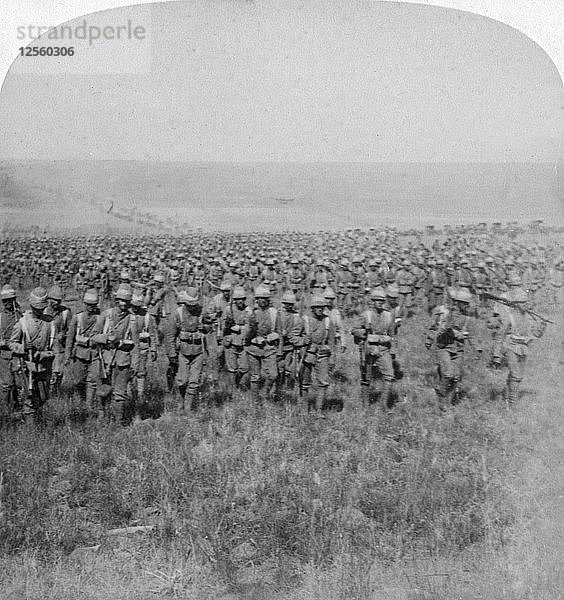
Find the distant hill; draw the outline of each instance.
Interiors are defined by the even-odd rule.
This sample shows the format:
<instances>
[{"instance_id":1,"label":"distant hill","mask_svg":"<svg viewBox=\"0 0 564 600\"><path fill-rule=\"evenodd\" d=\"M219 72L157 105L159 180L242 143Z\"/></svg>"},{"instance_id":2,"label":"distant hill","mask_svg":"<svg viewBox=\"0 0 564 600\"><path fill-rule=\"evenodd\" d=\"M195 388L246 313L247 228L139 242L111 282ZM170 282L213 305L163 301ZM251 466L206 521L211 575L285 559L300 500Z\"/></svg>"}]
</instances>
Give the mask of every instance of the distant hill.
<instances>
[{"instance_id":1,"label":"distant hill","mask_svg":"<svg viewBox=\"0 0 564 600\"><path fill-rule=\"evenodd\" d=\"M184 222L186 227L234 231L299 229L309 230L392 225L403 227L421 227L427 224L543 219L548 223L563 223L562 178L553 165L533 164L329 163L193 163L118 161L2 161L0 165L0 215L5 223L75 227L87 224L130 226L159 222L166 228Z\"/></svg>"}]
</instances>

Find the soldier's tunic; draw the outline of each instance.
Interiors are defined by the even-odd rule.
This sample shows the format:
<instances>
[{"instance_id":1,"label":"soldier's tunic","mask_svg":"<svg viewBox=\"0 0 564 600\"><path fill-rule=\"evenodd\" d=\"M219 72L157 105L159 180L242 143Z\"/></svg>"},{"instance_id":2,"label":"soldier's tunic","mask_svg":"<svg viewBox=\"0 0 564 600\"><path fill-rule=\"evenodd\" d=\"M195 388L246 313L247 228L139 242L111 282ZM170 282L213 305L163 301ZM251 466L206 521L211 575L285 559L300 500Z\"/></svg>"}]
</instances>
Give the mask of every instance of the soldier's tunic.
<instances>
[{"instance_id":1,"label":"soldier's tunic","mask_svg":"<svg viewBox=\"0 0 564 600\"><path fill-rule=\"evenodd\" d=\"M83 311L72 316L69 326L65 346L65 363L67 364L73 359L78 388L85 396L87 404L92 407L95 401L97 387L100 377L100 365L98 347L91 343L92 336L103 334L104 321L97 313L91 314Z\"/></svg>"},{"instance_id":2,"label":"soldier's tunic","mask_svg":"<svg viewBox=\"0 0 564 600\"><path fill-rule=\"evenodd\" d=\"M13 358L13 353L9 346L9 340L17 319L15 311L0 311L0 419L9 415L15 407L16 399L16 391L15 373L19 369L18 361Z\"/></svg>"},{"instance_id":3,"label":"soldier's tunic","mask_svg":"<svg viewBox=\"0 0 564 600\"><path fill-rule=\"evenodd\" d=\"M257 306L249 317L249 321L244 331L244 336L250 373L251 392L255 400L259 401L259 382L262 375L267 396L276 382L278 373L277 368L277 356L280 340L281 325L277 310L273 307L262 309Z\"/></svg>"},{"instance_id":4,"label":"soldier's tunic","mask_svg":"<svg viewBox=\"0 0 564 600\"><path fill-rule=\"evenodd\" d=\"M208 336L209 347L213 354L214 367L218 373L225 367L225 351L223 343L223 338L226 315L229 308L230 302L229 298L226 299L223 293L218 293L212 299L206 309L210 321L215 323L215 329Z\"/></svg>"},{"instance_id":5,"label":"soldier's tunic","mask_svg":"<svg viewBox=\"0 0 564 600\"><path fill-rule=\"evenodd\" d=\"M52 351L55 335L54 325L44 316L36 317L32 311L28 311L15 323L9 342L9 349L15 354L25 359L28 373L32 381L32 388L26 396L23 405L23 415L37 414L48 400L52 365L54 355Z\"/></svg>"},{"instance_id":6,"label":"soldier's tunic","mask_svg":"<svg viewBox=\"0 0 564 600\"><path fill-rule=\"evenodd\" d=\"M470 335L470 329L473 325L470 317L461 313L456 307L450 308L444 304L435 309L432 323L427 334L426 345L429 349L434 343L437 348L437 362L439 377L441 384L437 392L442 400L448 404L453 402L458 392L458 384L462 376L461 367L461 360L466 348L466 343Z\"/></svg>"},{"instance_id":7,"label":"soldier's tunic","mask_svg":"<svg viewBox=\"0 0 564 600\"><path fill-rule=\"evenodd\" d=\"M408 270L403 268L397 271L395 281L399 291L399 305L402 316L407 316L409 310L412 304L412 298L414 278L413 274Z\"/></svg>"},{"instance_id":8,"label":"soldier's tunic","mask_svg":"<svg viewBox=\"0 0 564 600\"><path fill-rule=\"evenodd\" d=\"M129 401L129 395L128 386L137 367L139 344L139 334L135 320L129 312L122 312L117 306L103 312L101 316L104 324L102 336L94 335L92 339L95 343L99 343L103 346L102 356L107 374L113 385L113 404L112 408L116 421L121 422L123 418L124 404Z\"/></svg>"},{"instance_id":9,"label":"soldier's tunic","mask_svg":"<svg viewBox=\"0 0 564 600\"><path fill-rule=\"evenodd\" d=\"M205 341L205 335L211 330L211 326L200 310L195 314L189 313L185 305L180 305L172 316L172 326L169 334L170 338L169 345L169 359L178 364L178 369L176 375L176 381L182 399L188 401L191 409L196 408L198 394L201 383L206 356Z\"/></svg>"},{"instance_id":10,"label":"soldier's tunic","mask_svg":"<svg viewBox=\"0 0 564 600\"><path fill-rule=\"evenodd\" d=\"M524 370L530 342L541 337L544 333L545 325L541 322L536 321L526 313L504 305L499 305L497 309L501 326L500 332L502 343L494 345L494 362L501 362L501 356L505 357L509 371L507 383L508 399L513 402L517 401L519 388L524 375Z\"/></svg>"},{"instance_id":11,"label":"soldier's tunic","mask_svg":"<svg viewBox=\"0 0 564 600\"><path fill-rule=\"evenodd\" d=\"M225 315L224 324L222 335L222 343L225 350L225 361L230 380L231 386L238 386L249 371L248 356L245 349L244 329L248 326L252 311L251 307L246 306L241 310L234 304L230 307L228 307Z\"/></svg>"},{"instance_id":12,"label":"soldier's tunic","mask_svg":"<svg viewBox=\"0 0 564 600\"><path fill-rule=\"evenodd\" d=\"M318 317L313 314L303 316L301 324L297 324L291 337L292 344L303 347L304 355L303 359L302 388L306 394L309 408L314 406L318 410L322 409L326 398L327 390L330 384L329 375L329 359L331 355L331 350L335 344L335 328L329 317L325 315ZM308 393L311 388L312 394Z\"/></svg>"},{"instance_id":13,"label":"soldier's tunic","mask_svg":"<svg viewBox=\"0 0 564 600\"><path fill-rule=\"evenodd\" d=\"M279 311L281 334L281 341L277 359L278 367L279 385L293 385L295 370L297 366L296 361L299 362L298 349L292 342L294 330L300 327L302 320L299 314L294 310L287 311L284 307Z\"/></svg>"},{"instance_id":14,"label":"soldier's tunic","mask_svg":"<svg viewBox=\"0 0 564 600\"><path fill-rule=\"evenodd\" d=\"M367 310L357 319L351 331L356 343L359 344L359 350L364 358L361 362L361 385L370 386L372 381L381 379L386 383L394 382L394 371L392 363L391 351L394 332L394 323L391 313L385 309L380 312L373 310Z\"/></svg>"},{"instance_id":15,"label":"soldier's tunic","mask_svg":"<svg viewBox=\"0 0 564 600\"><path fill-rule=\"evenodd\" d=\"M135 321L135 325L138 332L139 341L138 346L138 357L134 375L138 396L142 400L146 385L147 369L149 358L154 362L157 358L158 332L155 317L146 310L141 309L137 314L133 314L132 317Z\"/></svg>"},{"instance_id":16,"label":"soldier's tunic","mask_svg":"<svg viewBox=\"0 0 564 600\"><path fill-rule=\"evenodd\" d=\"M443 303L445 296L445 291L448 284L448 279L447 275L443 269L433 268L428 276L427 284L428 292L428 309L430 313L438 306Z\"/></svg>"},{"instance_id":17,"label":"soldier's tunic","mask_svg":"<svg viewBox=\"0 0 564 600\"><path fill-rule=\"evenodd\" d=\"M54 382L57 386L63 375L63 370L65 359L65 348L69 325L72 317L70 309L63 306L56 313L49 308L46 309L44 314L51 320L55 330L55 336L52 349L55 355L52 367L52 373Z\"/></svg>"},{"instance_id":18,"label":"soldier's tunic","mask_svg":"<svg viewBox=\"0 0 564 600\"><path fill-rule=\"evenodd\" d=\"M331 348L331 354L329 358L329 368L331 374L336 366L336 359L339 351L344 351L345 347L343 317L342 319L341 311L336 307L326 310L325 314L329 319L334 329L334 342Z\"/></svg>"}]
</instances>

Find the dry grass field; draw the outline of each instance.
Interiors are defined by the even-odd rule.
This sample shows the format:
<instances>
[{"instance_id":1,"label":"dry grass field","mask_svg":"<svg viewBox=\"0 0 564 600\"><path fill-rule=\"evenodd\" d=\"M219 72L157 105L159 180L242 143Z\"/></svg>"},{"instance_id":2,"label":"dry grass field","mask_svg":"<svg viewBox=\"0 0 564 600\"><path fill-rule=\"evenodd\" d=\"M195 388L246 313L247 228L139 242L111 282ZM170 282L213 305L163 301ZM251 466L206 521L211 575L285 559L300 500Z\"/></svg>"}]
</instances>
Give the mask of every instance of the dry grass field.
<instances>
[{"instance_id":1,"label":"dry grass field","mask_svg":"<svg viewBox=\"0 0 564 600\"><path fill-rule=\"evenodd\" d=\"M531 353L519 404L508 407L498 395L501 375L486 370L485 358L468 357L463 401L445 413L438 410L433 390L433 358L422 346L426 317L420 316L404 324L400 349L407 376L398 384L399 402L390 410L360 402L352 345L342 358L332 395L336 408L319 417L308 414L295 400L255 407L244 396L228 400L215 388L197 414L178 414L172 400L162 395L162 373L154 371L153 410L165 412L124 429L87 420L79 402L69 389L51 402L43 429L4 428L0 437L1 506L0 513L0 598L33 600L195 598L309 600L319 599L436 600L515 600L560 598L564 582L562 565L563 507L562 320L553 309L559 325L550 327Z\"/></svg>"}]
</instances>

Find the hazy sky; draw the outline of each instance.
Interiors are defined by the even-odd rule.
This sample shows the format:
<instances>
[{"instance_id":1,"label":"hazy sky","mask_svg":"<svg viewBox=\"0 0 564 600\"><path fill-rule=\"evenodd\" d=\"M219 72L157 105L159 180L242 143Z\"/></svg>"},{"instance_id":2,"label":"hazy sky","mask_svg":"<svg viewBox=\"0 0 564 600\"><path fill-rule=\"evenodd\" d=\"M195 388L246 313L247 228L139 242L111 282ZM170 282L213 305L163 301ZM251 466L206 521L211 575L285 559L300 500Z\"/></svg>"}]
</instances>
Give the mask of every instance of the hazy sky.
<instances>
[{"instance_id":1,"label":"hazy sky","mask_svg":"<svg viewBox=\"0 0 564 600\"><path fill-rule=\"evenodd\" d=\"M246 161L555 161L560 156L564 97L559 73L548 56L536 43L514 29L475 14L413 4L333 1L317 2L188 2L126 7L89 16L87 25L101 28L131 23L147 31L143 39L115 40L73 40L75 55L71 58L19 58L8 73L0 98L0 127L5 137L0 151L3 158L81 158ZM63 44L52 39L41 43L54 46Z\"/></svg>"}]
</instances>

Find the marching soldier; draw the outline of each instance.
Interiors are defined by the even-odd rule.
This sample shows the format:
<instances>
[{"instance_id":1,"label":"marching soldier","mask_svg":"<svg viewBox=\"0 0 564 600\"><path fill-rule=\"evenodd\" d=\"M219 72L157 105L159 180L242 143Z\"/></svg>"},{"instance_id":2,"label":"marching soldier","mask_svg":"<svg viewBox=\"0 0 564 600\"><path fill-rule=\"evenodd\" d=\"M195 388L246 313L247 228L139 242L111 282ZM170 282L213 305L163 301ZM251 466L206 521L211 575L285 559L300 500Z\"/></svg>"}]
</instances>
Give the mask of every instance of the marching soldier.
<instances>
[{"instance_id":1,"label":"marching soldier","mask_svg":"<svg viewBox=\"0 0 564 600\"><path fill-rule=\"evenodd\" d=\"M181 291L178 296L178 307L172 316L172 325L169 331L170 340L168 344L170 364L177 365L176 376L176 381L181 398L181 406L183 411L187 403L191 410L196 410L206 357L205 337L211 330L211 320L203 312L199 293L197 289L190 287L185 291Z\"/></svg>"},{"instance_id":2,"label":"marching soldier","mask_svg":"<svg viewBox=\"0 0 564 600\"><path fill-rule=\"evenodd\" d=\"M546 326L546 320L536 320L527 310L528 295L521 285L521 278L517 275L513 275L509 281L510 289L500 295L501 305L496 306L500 326L499 331L499 343L494 344L492 360L494 368L501 368L502 357L504 357L509 370L505 392L505 396L510 403L515 403L518 399L519 388L524 375L524 370L530 343L543 336Z\"/></svg>"},{"instance_id":3,"label":"marching soldier","mask_svg":"<svg viewBox=\"0 0 564 600\"><path fill-rule=\"evenodd\" d=\"M223 323L222 339L225 355L225 362L231 387L233 390L242 386L249 371L248 356L245 350L245 345L244 332L249 323L252 310L247 304L245 288L241 287L237 287L233 289L232 298L232 302L227 306Z\"/></svg>"},{"instance_id":4,"label":"marching soldier","mask_svg":"<svg viewBox=\"0 0 564 600\"><path fill-rule=\"evenodd\" d=\"M351 331L356 344L358 344L360 353L361 394L366 397L374 383L378 381L379 393L385 406L389 406L391 401L392 385L395 379L391 353L394 331L394 323L391 313L385 309L386 294L382 288L375 288L371 294L371 300L372 308L365 311L357 320Z\"/></svg>"},{"instance_id":5,"label":"marching soldier","mask_svg":"<svg viewBox=\"0 0 564 600\"><path fill-rule=\"evenodd\" d=\"M100 378L100 354L97 348L91 342L92 336L103 333L103 322L100 317L98 306L99 302L98 292L94 287L85 292L83 298L84 310L73 316L70 321L65 344L65 365L69 365L73 361L77 379L77 388L85 400L87 408L91 411L95 406L97 386ZM97 416L101 416L101 406Z\"/></svg>"},{"instance_id":6,"label":"marching soldier","mask_svg":"<svg viewBox=\"0 0 564 600\"><path fill-rule=\"evenodd\" d=\"M52 350L55 356L53 363L51 385L53 392L58 393L63 376L63 370L65 359L65 345L71 318L71 314L70 310L62 304L63 296L62 290L59 286L55 285L49 289L47 296L48 305L45 314L51 321L55 329L55 337Z\"/></svg>"},{"instance_id":7,"label":"marching soldier","mask_svg":"<svg viewBox=\"0 0 564 600\"><path fill-rule=\"evenodd\" d=\"M336 294L332 288L329 287L324 290L323 297L326 303L326 314L329 318L335 330L334 341L334 345L331 349L331 354L329 360L329 373L332 374L336 366L337 352L344 353L346 350L346 346L344 338L344 331L343 320L340 309L335 306L335 303L337 298Z\"/></svg>"},{"instance_id":8,"label":"marching soldier","mask_svg":"<svg viewBox=\"0 0 564 600\"><path fill-rule=\"evenodd\" d=\"M256 403L260 403L260 380L262 375L264 382L264 389L266 397L270 395L276 383L278 374L277 369L277 357L280 340L281 327L277 309L270 305L271 292L266 286L260 285L255 290L254 296L257 304L250 317L244 331L244 337L246 344L246 351L249 364L251 393L253 399Z\"/></svg>"},{"instance_id":9,"label":"marching soldier","mask_svg":"<svg viewBox=\"0 0 564 600\"><path fill-rule=\"evenodd\" d=\"M281 391L284 385L291 389L294 386L299 358L299 350L292 342L293 331L300 326L301 318L296 309L298 299L292 291L286 291L283 295L281 301L282 307L279 313L281 330L281 342L277 360L278 364L278 390Z\"/></svg>"},{"instance_id":10,"label":"marching soldier","mask_svg":"<svg viewBox=\"0 0 564 600\"><path fill-rule=\"evenodd\" d=\"M115 295L116 306L106 310L100 315L103 325L102 334L92 335L91 342L100 346L102 350L100 367L104 387L100 386L98 395L102 402L102 407L105 411L110 410L110 417L118 424L123 425L125 421L125 407L130 403L129 392L129 385L133 374L137 367L139 344L139 334L135 317L130 312L132 294L130 289L125 287L119 287Z\"/></svg>"},{"instance_id":11,"label":"marching soldier","mask_svg":"<svg viewBox=\"0 0 564 600\"><path fill-rule=\"evenodd\" d=\"M145 402L145 395L147 372L147 364L149 359L154 363L157 359L157 347L158 341L156 320L143 304L143 296L139 295L133 295L131 302L131 312L135 321L135 326L138 332L139 341L138 348L138 357L134 374L134 379L136 387L138 403L137 410L139 411Z\"/></svg>"},{"instance_id":12,"label":"marching soldier","mask_svg":"<svg viewBox=\"0 0 564 600\"><path fill-rule=\"evenodd\" d=\"M462 375L461 362L471 335L469 329L471 319L468 313L472 298L469 290L450 288L449 293L452 303L452 308L444 304L436 308L433 315L434 319L427 334L425 345L428 350L435 344L437 348L437 363L440 385L436 391L439 397L441 410L458 401L460 392L459 385Z\"/></svg>"},{"instance_id":13,"label":"marching soldier","mask_svg":"<svg viewBox=\"0 0 564 600\"><path fill-rule=\"evenodd\" d=\"M18 405L17 390L15 378L15 373L18 369L17 362L13 357L13 353L9 346L9 340L14 327L18 318L16 292L10 285L4 285L0 293L0 297L2 302L2 309L0 312L0 420L7 418L11 415Z\"/></svg>"},{"instance_id":14,"label":"marching soldier","mask_svg":"<svg viewBox=\"0 0 564 600\"><path fill-rule=\"evenodd\" d=\"M325 314L326 302L322 296L314 296L311 301L309 314L304 315L301 324L297 324L291 339L292 343L296 346L301 346L303 354L301 361L300 386L307 400L308 410L315 409L318 413L322 410L326 401L327 391L330 384L329 377L329 361L331 350L335 344L335 328L329 317Z\"/></svg>"},{"instance_id":15,"label":"marching soldier","mask_svg":"<svg viewBox=\"0 0 564 600\"><path fill-rule=\"evenodd\" d=\"M55 334L55 327L44 314L47 304L47 293L44 288L38 287L31 292L29 301L30 309L15 323L9 343L9 349L17 356L22 358L25 365L22 374L26 388L24 392L23 413L24 420L28 423L40 419L44 405L48 402L52 365L55 356L52 350Z\"/></svg>"},{"instance_id":16,"label":"marching soldier","mask_svg":"<svg viewBox=\"0 0 564 600\"><path fill-rule=\"evenodd\" d=\"M223 341L223 337L225 326L225 318L231 302L231 291L232 289L230 281L222 281L219 286L219 293L214 296L210 302L206 311L210 320L215 323L215 336L208 337L215 337L214 344L215 349L214 364L215 369L219 375L225 366L225 359Z\"/></svg>"}]
</instances>

